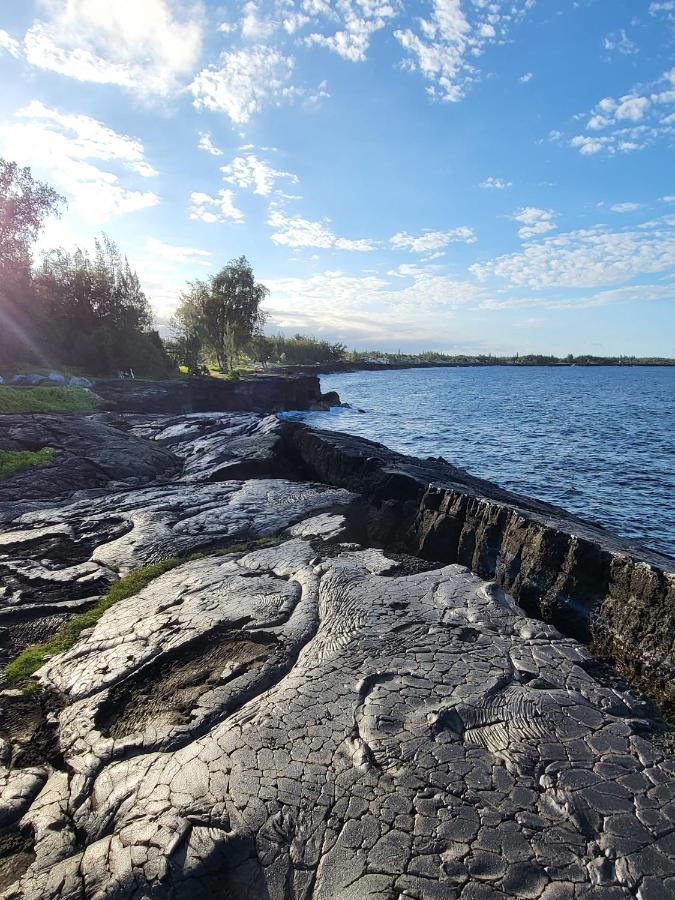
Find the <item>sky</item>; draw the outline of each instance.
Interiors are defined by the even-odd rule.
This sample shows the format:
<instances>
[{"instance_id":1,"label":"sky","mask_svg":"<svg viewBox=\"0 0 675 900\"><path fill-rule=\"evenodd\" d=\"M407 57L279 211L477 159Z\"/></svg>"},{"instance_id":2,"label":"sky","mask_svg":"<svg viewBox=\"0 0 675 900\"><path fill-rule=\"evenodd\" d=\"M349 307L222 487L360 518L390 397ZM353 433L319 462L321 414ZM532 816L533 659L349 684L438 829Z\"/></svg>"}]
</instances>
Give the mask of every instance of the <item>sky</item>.
<instances>
[{"instance_id":1,"label":"sky","mask_svg":"<svg viewBox=\"0 0 675 900\"><path fill-rule=\"evenodd\" d=\"M138 273L164 329L188 280L207 276L244 253L267 288L268 332L304 333L355 347L410 352L428 349L459 353L579 353L675 356L675 0L251 0L224 3L190 0L3 0L0 4L0 155L28 166L68 198L63 216L48 223L37 248L88 246L102 230L119 244Z\"/></svg>"}]
</instances>

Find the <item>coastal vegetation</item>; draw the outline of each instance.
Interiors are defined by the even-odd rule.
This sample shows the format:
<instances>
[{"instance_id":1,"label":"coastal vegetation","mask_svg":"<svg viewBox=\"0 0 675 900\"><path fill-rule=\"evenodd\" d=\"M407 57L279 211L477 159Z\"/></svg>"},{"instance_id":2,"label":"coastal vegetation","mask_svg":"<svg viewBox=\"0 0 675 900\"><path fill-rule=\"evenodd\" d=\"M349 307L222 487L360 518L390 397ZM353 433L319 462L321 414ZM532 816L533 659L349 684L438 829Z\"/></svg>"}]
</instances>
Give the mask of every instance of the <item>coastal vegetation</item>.
<instances>
[{"instance_id":1,"label":"coastal vegetation","mask_svg":"<svg viewBox=\"0 0 675 900\"><path fill-rule=\"evenodd\" d=\"M50 186L34 178L30 170L0 157L0 370L14 373L22 366L76 371L97 376L113 375L130 368L138 376L161 378L182 373L226 372L234 379L240 370L285 366L354 367L393 366L456 366L673 365L675 360L657 358L529 355L453 355L432 351L414 354L348 350L345 345L298 334L292 336L263 334L266 316L261 306L269 291L256 280L251 265L244 255L236 258L207 279L191 281L183 292L172 323L173 339L164 342L154 326L151 308L136 271L114 242L105 234L94 240L94 250L53 248L37 263L33 259L33 247L48 217L59 215L66 200ZM87 410L85 400L72 393L28 396L23 388L21 398L7 393L0 401L0 412L28 412L50 410ZM38 397L46 399L48 406L41 406Z\"/></svg>"},{"instance_id":2,"label":"coastal vegetation","mask_svg":"<svg viewBox=\"0 0 675 900\"><path fill-rule=\"evenodd\" d=\"M622 356L615 357L571 354L564 357L539 354L519 354L498 356L490 354L478 354L474 355L460 354L455 355L429 351L413 354L390 353L378 351L353 351L345 356L345 362L353 363L380 364L396 366L416 365L423 366L431 365L476 366L568 366L572 365L589 366L675 365L675 358L650 357Z\"/></svg>"},{"instance_id":3,"label":"coastal vegetation","mask_svg":"<svg viewBox=\"0 0 675 900\"><path fill-rule=\"evenodd\" d=\"M347 349L343 343L332 343L302 334L297 334L291 337L278 334L273 336L263 335L256 336L249 347L249 354L251 358L264 364L281 365L313 365L328 364L347 360Z\"/></svg>"},{"instance_id":4,"label":"coastal vegetation","mask_svg":"<svg viewBox=\"0 0 675 900\"><path fill-rule=\"evenodd\" d=\"M43 386L14 388L10 386L0 385L0 414L16 414L50 412L93 412L99 407L95 395L89 391L79 387L53 386Z\"/></svg>"},{"instance_id":5,"label":"coastal vegetation","mask_svg":"<svg viewBox=\"0 0 675 900\"><path fill-rule=\"evenodd\" d=\"M40 366L76 367L95 375L111 373L123 368L135 368L140 373L160 377L169 373L173 366L152 323L151 307L137 275L114 242L106 234L95 240L93 253L79 248L73 251L57 248L45 253L40 264L34 265L33 246L48 216L59 216L65 200L48 185L33 178L30 168L19 168L15 163L0 159L0 309L2 325L0 332L0 359L4 365L27 361Z\"/></svg>"},{"instance_id":6,"label":"coastal vegetation","mask_svg":"<svg viewBox=\"0 0 675 900\"><path fill-rule=\"evenodd\" d=\"M25 450L0 450L0 480L5 479L31 468L45 466L50 464L53 458L53 450L50 448L41 448L43 449L33 451Z\"/></svg>"},{"instance_id":7,"label":"coastal vegetation","mask_svg":"<svg viewBox=\"0 0 675 900\"><path fill-rule=\"evenodd\" d=\"M261 303L269 293L267 288L256 281L252 268L244 255L231 262L206 280L194 280L181 295L173 322L176 338L170 349L175 361L193 371L201 368L201 356L207 352L214 359L219 370L233 374L240 353L257 337L261 336L265 318Z\"/></svg>"}]
</instances>

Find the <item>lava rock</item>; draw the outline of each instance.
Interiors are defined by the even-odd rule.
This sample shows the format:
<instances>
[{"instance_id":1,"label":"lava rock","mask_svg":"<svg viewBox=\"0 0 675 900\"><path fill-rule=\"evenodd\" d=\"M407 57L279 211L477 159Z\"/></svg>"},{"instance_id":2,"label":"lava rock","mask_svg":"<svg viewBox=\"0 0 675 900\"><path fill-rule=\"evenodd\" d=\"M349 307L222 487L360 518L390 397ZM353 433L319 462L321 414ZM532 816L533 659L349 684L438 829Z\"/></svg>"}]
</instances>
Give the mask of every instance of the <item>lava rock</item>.
<instances>
[{"instance_id":1,"label":"lava rock","mask_svg":"<svg viewBox=\"0 0 675 900\"><path fill-rule=\"evenodd\" d=\"M36 450L50 447L54 452L53 460L49 465L24 471L0 482L0 521L11 514L13 502L41 501L58 497L67 497L77 490L102 487L131 479L131 484L143 484L162 476L166 477L177 472L181 464L170 452L155 444L125 433L93 417L74 415L36 415L31 416L9 415L0 416L0 448L10 450Z\"/></svg>"},{"instance_id":2,"label":"lava rock","mask_svg":"<svg viewBox=\"0 0 675 900\"><path fill-rule=\"evenodd\" d=\"M617 898L634 896L645 873L667 877L675 865L667 821L675 792L664 757L637 732L633 698L597 683L580 665L590 654L551 626L529 619L507 594L456 564L409 576L394 576L395 563L380 552L349 547L326 559L305 540L294 539L274 548L189 562L109 610L72 650L50 660L38 674L44 687L66 696L56 724L65 771L53 771L36 799L44 771L25 772L22 783L11 782L1 811L9 824L19 815L35 836L34 859L5 895L10 900L42 900L80 896L134 896L314 898L391 896L453 897L464 884L463 896L594 896L599 882Z\"/></svg>"}]
</instances>

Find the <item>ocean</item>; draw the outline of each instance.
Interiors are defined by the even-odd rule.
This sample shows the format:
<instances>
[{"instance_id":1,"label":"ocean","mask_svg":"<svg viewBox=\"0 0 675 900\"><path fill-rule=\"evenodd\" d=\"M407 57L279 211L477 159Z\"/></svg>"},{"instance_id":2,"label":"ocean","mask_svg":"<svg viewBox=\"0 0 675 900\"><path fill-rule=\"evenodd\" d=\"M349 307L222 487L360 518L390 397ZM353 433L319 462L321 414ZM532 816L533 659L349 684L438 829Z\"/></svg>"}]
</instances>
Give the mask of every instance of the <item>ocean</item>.
<instances>
[{"instance_id":1,"label":"ocean","mask_svg":"<svg viewBox=\"0 0 675 900\"><path fill-rule=\"evenodd\" d=\"M453 464L514 491L555 504L609 528L624 537L671 555L675 552L675 367L497 367L426 369L352 373L321 376L322 391L336 390L353 408L294 415L317 427L342 431L372 439L401 452L421 457L441 455Z\"/></svg>"}]
</instances>

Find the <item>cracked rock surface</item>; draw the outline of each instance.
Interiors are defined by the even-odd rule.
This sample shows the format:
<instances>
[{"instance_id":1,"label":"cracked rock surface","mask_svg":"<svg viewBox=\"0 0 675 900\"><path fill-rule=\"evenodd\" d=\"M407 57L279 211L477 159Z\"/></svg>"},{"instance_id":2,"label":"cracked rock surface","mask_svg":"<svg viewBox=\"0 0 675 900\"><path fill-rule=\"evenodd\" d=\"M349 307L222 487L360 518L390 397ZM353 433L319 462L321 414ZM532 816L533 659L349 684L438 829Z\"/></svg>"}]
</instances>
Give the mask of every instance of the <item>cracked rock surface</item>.
<instances>
[{"instance_id":1,"label":"cracked rock surface","mask_svg":"<svg viewBox=\"0 0 675 900\"><path fill-rule=\"evenodd\" d=\"M662 754L640 735L641 702L597 683L582 667L589 654L550 626L525 617L507 594L456 565L409 576L391 575L395 564L380 553L346 547L327 560L307 539L295 538L270 549L187 563L111 609L71 651L52 660L38 674L43 685L67 695L57 723L65 771L53 770L38 796L41 774L27 771L8 795L35 833L35 861L5 895L11 898L104 896L351 897L667 897L673 886L673 783ZM173 692L167 692L159 673L179 673Z\"/></svg>"},{"instance_id":2,"label":"cracked rock surface","mask_svg":"<svg viewBox=\"0 0 675 900\"><path fill-rule=\"evenodd\" d=\"M169 482L106 492L28 511L18 503L0 532L0 626L12 647L49 633L126 570L175 554L204 553L155 579L135 595L116 603L68 650L47 660L37 674L43 692L38 703L6 688L0 699L0 887L6 900L54 898L227 898L393 900L401 898L533 898L547 900L675 897L675 784L672 765L641 697L598 676L594 658L578 642L526 613L503 588L458 564L441 565L372 546L353 520L366 515L356 495L338 487L269 476L284 457L276 421L258 416L209 416L128 418L128 440L150 442L183 461L182 473ZM266 535L281 535L278 543L250 551L215 552L215 548ZM246 459L257 455L258 477L243 475ZM233 459L241 476L224 478Z\"/></svg>"}]
</instances>

